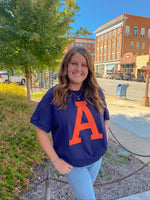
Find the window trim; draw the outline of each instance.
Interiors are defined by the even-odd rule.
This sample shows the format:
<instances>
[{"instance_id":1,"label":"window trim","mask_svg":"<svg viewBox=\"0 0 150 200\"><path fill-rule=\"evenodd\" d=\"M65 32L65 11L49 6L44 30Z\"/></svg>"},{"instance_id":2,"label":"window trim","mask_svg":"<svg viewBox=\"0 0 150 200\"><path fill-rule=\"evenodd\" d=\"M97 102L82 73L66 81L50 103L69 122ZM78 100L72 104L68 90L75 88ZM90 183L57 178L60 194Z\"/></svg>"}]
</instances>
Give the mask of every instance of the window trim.
<instances>
[{"instance_id":1,"label":"window trim","mask_svg":"<svg viewBox=\"0 0 150 200\"><path fill-rule=\"evenodd\" d=\"M133 27L133 37L136 38L138 37L138 27Z\"/></svg>"},{"instance_id":2,"label":"window trim","mask_svg":"<svg viewBox=\"0 0 150 200\"><path fill-rule=\"evenodd\" d=\"M126 26L125 29L125 36L128 37L130 36L130 26Z\"/></svg>"},{"instance_id":3,"label":"window trim","mask_svg":"<svg viewBox=\"0 0 150 200\"><path fill-rule=\"evenodd\" d=\"M139 50L140 43L138 41L136 44L136 50Z\"/></svg>"},{"instance_id":4,"label":"window trim","mask_svg":"<svg viewBox=\"0 0 150 200\"><path fill-rule=\"evenodd\" d=\"M133 49L134 47L134 42L132 40L130 44L130 49Z\"/></svg>"},{"instance_id":5,"label":"window trim","mask_svg":"<svg viewBox=\"0 0 150 200\"><path fill-rule=\"evenodd\" d=\"M140 38L145 38L145 36L146 28L142 27L141 29ZM142 30L143 30L143 31L142 32Z\"/></svg>"},{"instance_id":6,"label":"window trim","mask_svg":"<svg viewBox=\"0 0 150 200\"><path fill-rule=\"evenodd\" d=\"M148 29L148 39L150 39L150 29Z\"/></svg>"},{"instance_id":7,"label":"window trim","mask_svg":"<svg viewBox=\"0 0 150 200\"><path fill-rule=\"evenodd\" d=\"M145 50L145 42L142 42L142 45L141 50Z\"/></svg>"}]
</instances>

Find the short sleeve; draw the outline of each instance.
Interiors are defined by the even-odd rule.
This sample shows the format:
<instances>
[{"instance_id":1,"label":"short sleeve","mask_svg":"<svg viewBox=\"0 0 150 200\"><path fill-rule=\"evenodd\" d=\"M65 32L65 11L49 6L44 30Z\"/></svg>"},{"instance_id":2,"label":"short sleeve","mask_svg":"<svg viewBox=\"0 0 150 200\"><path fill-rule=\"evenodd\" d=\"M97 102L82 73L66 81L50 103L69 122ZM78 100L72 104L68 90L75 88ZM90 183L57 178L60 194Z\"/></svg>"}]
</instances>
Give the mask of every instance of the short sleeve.
<instances>
[{"instance_id":1,"label":"short sleeve","mask_svg":"<svg viewBox=\"0 0 150 200\"><path fill-rule=\"evenodd\" d=\"M104 102L104 103L106 106L104 109L104 120L110 120L109 110L108 110L105 98L105 96L101 88L98 89L100 96Z\"/></svg>"},{"instance_id":2,"label":"short sleeve","mask_svg":"<svg viewBox=\"0 0 150 200\"><path fill-rule=\"evenodd\" d=\"M51 104L51 102L53 98L53 94L52 90L49 90L46 94L42 99L35 110L31 118L30 123L31 123L37 127L48 133L49 132L52 130L53 124L53 104Z\"/></svg>"},{"instance_id":3,"label":"short sleeve","mask_svg":"<svg viewBox=\"0 0 150 200\"><path fill-rule=\"evenodd\" d=\"M110 120L109 111L107 107L104 109L104 120Z\"/></svg>"}]
</instances>

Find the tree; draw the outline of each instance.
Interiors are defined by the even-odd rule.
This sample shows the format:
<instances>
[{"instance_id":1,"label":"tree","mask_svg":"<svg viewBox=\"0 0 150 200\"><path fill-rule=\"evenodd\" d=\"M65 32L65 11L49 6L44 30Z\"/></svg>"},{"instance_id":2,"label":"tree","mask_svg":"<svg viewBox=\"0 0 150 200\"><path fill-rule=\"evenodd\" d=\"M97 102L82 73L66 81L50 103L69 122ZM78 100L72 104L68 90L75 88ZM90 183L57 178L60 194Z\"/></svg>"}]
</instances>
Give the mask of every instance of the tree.
<instances>
[{"instance_id":1,"label":"tree","mask_svg":"<svg viewBox=\"0 0 150 200\"><path fill-rule=\"evenodd\" d=\"M81 26L80 29L74 32L72 26L71 28L71 23L75 23L78 16L79 9L80 9L75 0L0 0L0 52L1 50L0 59L0 66L6 69L20 70L25 72L26 76L27 94L29 100L31 99L30 88L30 70L38 69L42 71L44 69L48 67L52 64L63 55L64 49L68 44L72 42L71 37L76 36L80 34L84 35L89 34L88 29Z\"/></svg>"}]
</instances>

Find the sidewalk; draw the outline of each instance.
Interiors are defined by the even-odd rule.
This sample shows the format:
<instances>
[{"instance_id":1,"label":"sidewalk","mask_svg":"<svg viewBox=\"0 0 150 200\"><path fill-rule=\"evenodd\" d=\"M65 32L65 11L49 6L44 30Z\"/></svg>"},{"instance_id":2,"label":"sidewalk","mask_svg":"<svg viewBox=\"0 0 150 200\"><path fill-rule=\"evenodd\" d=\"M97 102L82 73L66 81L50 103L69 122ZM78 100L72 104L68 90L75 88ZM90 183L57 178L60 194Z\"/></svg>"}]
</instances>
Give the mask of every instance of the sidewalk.
<instances>
[{"instance_id":1,"label":"sidewalk","mask_svg":"<svg viewBox=\"0 0 150 200\"><path fill-rule=\"evenodd\" d=\"M112 97L106 95L107 106L108 106L110 113L110 127L115 136L123 146L135 153L145 155L150 155L150 107L146 107L144 106L139 102L123 99ZM132 200L134 199L139 200L137 199L146 200L150 200L150 191L149 191L141 193L119 199L117 200ZM150 161L150 157L144 157L138 156L138 157L142 162L146 163ZM110 136L113 140L113 138L110 132Z\"/></svg>"}]
</instances>

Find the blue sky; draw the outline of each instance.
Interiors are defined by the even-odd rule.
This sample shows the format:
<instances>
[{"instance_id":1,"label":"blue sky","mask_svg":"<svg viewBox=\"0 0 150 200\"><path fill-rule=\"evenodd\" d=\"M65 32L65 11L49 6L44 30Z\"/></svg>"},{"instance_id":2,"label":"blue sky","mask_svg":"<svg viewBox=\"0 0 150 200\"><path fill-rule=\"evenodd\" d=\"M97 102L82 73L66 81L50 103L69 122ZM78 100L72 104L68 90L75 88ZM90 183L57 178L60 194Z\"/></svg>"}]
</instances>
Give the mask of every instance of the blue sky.
<instances>
[{"instance_id":1,"label":"blue sky","mask_svg":"<svg viewBox=\"0 0 150 200\"><path fill-rule=\"evenodd\" d=\"M76 29L78 29L82 24L85 28L86 26L92 34L91 36L88 36L88 38L95 38L95 36L94 31L100 26L106 23L123 14L124 13L142 16L149 17L150 17L150 0L76 0L77 3L80 7L79 16L76 21L76 25L72 26Z\"/></svg>"}]
</instances>

